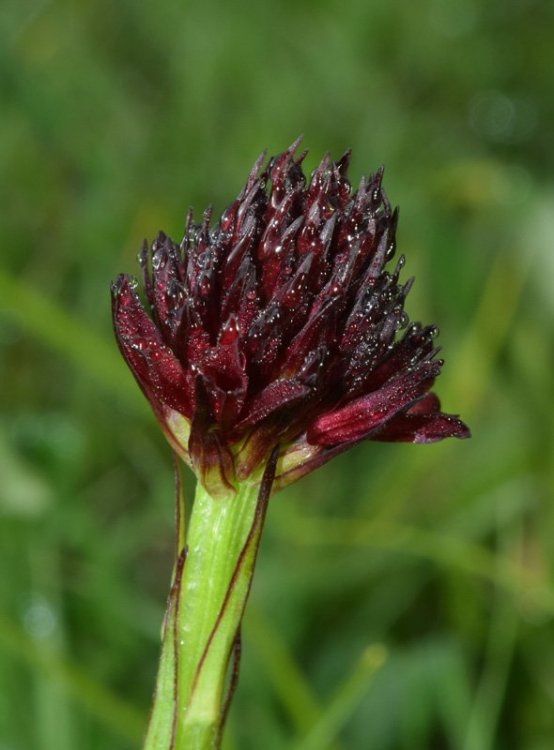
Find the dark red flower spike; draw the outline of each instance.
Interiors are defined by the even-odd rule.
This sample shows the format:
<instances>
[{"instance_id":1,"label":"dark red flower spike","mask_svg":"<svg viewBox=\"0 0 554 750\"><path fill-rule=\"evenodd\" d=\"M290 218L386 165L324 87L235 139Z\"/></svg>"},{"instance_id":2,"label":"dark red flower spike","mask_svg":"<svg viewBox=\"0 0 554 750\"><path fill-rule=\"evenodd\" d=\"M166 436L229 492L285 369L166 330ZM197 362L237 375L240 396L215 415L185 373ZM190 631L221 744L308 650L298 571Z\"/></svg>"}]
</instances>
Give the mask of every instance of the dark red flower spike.
<instances>
[{"instance_id":1,"label":"dark red flower spike","mask_svg":"<svg viewBox=\"0 0 554 750\"><path fill-rule=\"evenodd\" d=\"M327 154L307 182L301 167L305 154L295 157L296 143L263 166L264 154L256 162L241 193L213 227L208 209L201 224L194 224L190 212L183 241L178 245L161 232L149 250L146 244L141 252L145 295L153 317L147 315L131 280L121 276L112 287L115 332L121 351L174 446L191 465L212 494L232 492L237 481L257 472L278 444L277 486L283 486L363 439L428 443L448 437L468 438L469 430L458 418L441 412L438 398L429 392L442 367L434 343L435 327L409 323L404 304L413 279L400 283L403 255L391 271L386 268L395 251L398 211L392 210L382 188L383 169L363 180L354 192L347 178L350 151L334 163Z\"/></svg>"}]
</instances>

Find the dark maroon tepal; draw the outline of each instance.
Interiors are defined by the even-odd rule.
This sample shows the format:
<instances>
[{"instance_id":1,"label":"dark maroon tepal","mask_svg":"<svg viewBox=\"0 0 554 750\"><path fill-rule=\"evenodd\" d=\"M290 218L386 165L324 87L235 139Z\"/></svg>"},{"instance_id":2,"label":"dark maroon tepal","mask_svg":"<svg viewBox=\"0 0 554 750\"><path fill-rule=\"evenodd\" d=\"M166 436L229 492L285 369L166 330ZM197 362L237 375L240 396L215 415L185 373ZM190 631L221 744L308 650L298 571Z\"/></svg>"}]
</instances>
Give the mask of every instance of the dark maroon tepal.
<instances>
[{"instance_id":1,"label":"dark maroon tepal","mask_svg":"<svg viewBox=\"0 0 554 750\"><path fill-rule=\"evenodd\" d=\"M449 437L468 438L469 430L457 417L441 412L438 398L430 390L444 362L436 357L435 327L409 322L403 305L413 280L398 281L405 259L401 256L392 270L384 270L394 254L397 218L382 188L382 170L363 180L353 192L347 175L350 152L334 162L326 155L308 181L300 168L306 152L294 157L298 142L263 166L264 155L257 160L241 193L212 227L210 209L198 225L189 213L184 239L178 245L161 232L149 249L145 242L140 257L149 316L136 293L136 281L122 274L113 285L113 317L119 347L175 450L190 464L211 494L231 493L237 482L250 478L256 482L274 446L280 446L276 486L283 487L363 439L425 443Z\"/></svg>"}]
</instances>

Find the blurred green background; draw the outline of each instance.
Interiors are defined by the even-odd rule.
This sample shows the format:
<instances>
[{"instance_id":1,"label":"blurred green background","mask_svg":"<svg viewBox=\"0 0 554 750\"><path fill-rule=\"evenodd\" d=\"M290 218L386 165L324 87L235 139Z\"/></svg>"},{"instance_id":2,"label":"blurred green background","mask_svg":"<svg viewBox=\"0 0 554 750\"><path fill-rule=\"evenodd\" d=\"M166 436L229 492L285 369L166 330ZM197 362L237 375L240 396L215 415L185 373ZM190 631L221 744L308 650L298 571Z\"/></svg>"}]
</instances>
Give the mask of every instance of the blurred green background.
<instances>
[{"instance_id":1,"label":"blurred green background","mask_svg":"<svg viewBox=\"0 0 554 750\"><path fill-rule=\"evenodd\" d=\"M0 750L129 750L140 746L157 663L159 632L172 563L173 496L171 454L112 341L108 283L120 271L135 272L139 243L161 228L180 239L186 207L223 209L238 191L255 157L266 145L275 154L304 132L310 170L327 149L335 155L353 147L352 181L385 163L385 189L401 209L399 244L417 281L407 305L412 318L439 323L446 366L438 387L447 411L460 412L473 429L473 440L425 446L363 444L276 497L271 505L245 629L241 679L229 723L225 750L551 750L554 746L554 482L553 441L554 103L554 4L545 0L455 0L249 3L202 1L31 0L2 3L0 51L0 383Z\"/></svg>"}]
</instances>

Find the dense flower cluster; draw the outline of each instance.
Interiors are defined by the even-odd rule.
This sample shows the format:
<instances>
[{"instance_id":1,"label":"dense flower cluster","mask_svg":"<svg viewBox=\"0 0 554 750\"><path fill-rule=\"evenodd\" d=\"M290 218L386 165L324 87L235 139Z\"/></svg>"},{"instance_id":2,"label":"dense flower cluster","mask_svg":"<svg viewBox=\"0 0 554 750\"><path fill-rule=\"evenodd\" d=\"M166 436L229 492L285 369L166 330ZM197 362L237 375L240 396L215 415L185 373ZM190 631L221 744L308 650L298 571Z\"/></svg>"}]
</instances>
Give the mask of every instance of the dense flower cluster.
<instances>
[{"instance_id":1,"label":"dense flower cluster","mask_svg":"<svg viewBox=\"0 0 554 750\"><path fill-rule=\"evenodd\" d=\"M468 437L468 429L458 418L441 412L438 397L429 392L442 366L434 343L436 328L409 322L403 305L413 279L400 284L399 277L405 259L401 256L392 270L384 269L395 253L396 216L381 186L382 169L352 190L347 175L350 152L334 162L326 155L308 181L300 168L306 152L295 157L296 144L263 166L263 156L256 162L241 193L212 228L210 209L198 225L189 213L184 239L179 245L160 232L150 249L145 243L140 257L145 294L153 317L148 316L137 294L135 281L122 274L112 289L114 324L120 349L176 451L189 462L211 493L232 490L237 481L254 475L276 445L280 446L276 483L281 487L363 439L427 443L452 436Z\"/></svg>"}]
</instances>

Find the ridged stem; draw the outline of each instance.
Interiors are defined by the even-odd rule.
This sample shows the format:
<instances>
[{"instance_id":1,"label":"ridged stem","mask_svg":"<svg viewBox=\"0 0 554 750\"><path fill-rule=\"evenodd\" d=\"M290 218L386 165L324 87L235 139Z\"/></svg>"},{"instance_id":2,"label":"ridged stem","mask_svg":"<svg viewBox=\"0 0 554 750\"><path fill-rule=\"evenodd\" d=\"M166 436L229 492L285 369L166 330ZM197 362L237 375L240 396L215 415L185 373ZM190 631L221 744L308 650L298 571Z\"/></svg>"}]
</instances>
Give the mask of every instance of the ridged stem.
<instances>
[{"instance_id":1,"label":"ridged stem","mask_svg":"<svg viewBox=\"0 0 554 750\"><path fill-rule=\"evenodd\" d=\"M151 718L143 750L216 750L220 745L222 727L237 673L240 650L240 625L251 584L259 543L275 469L275 450L259 483L244 482L239 485L235 496L215 499L198 483L186 539L186 546L178 558L162 636L162 651ZM231 656L235 661L226 696L225 689Z\"/></svg>"}]
</instances>

